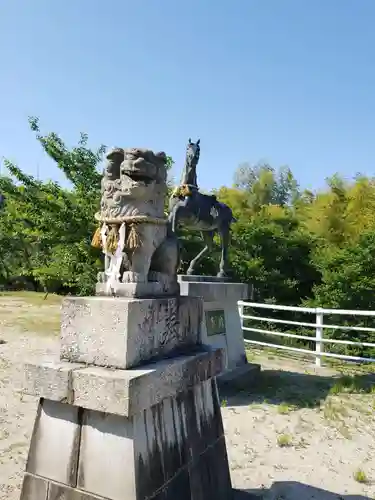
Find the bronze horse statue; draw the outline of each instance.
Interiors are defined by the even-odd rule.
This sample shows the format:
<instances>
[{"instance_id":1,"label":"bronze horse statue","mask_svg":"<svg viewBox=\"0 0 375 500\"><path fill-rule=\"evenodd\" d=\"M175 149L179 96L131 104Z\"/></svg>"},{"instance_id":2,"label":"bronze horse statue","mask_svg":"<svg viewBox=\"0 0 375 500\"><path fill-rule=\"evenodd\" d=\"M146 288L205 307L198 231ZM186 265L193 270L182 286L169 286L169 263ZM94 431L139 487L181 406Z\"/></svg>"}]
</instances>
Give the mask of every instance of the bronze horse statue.
<instances>
[{"instance_id":1,"label":"bronze horse statue","mask_svg":"<svg viewBox=\"0 0 375 500\"><path fill-rule=\"evenodd\" d=\"M197 264L207 252L213 249L213 239L216 232L220 235L221 247L221 257L218 277L226 277L226 272L228 265L228 250L231 224L236 220L233 216L232 210L225 204L218 201L215 195L204 194L199 192L196 170L200 155L200 140L193 144L190 138L187 147L185 164L183 176L180 186L175 189L169 201L169 221L172 232L175 234L181 221L188 229L200 231L206 247L190 262L187 274L192 275Z\"/></svg>"}]
</instances>

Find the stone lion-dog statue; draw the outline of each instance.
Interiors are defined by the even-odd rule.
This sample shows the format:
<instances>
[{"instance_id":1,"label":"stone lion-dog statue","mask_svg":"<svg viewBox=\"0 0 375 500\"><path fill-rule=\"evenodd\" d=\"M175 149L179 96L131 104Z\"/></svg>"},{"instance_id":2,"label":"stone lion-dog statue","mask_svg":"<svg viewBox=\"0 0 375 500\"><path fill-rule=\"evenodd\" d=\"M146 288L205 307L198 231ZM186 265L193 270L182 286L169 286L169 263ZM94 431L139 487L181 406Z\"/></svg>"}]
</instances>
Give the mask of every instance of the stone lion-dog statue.
<instances>
[{"instance_id":1,"label":"stone lion-dog statue","mask_svg":"<svg viewBox=\"0 0 375 500\"><path fill-rule=\"evenodd\" d=\"M100 211L94 215L99 224L91 245L102 248L105 257L105 272L99 273L96 291L97 295L116 295L133 297L171 295L178 293L177 270L179 263L179 245L177 239L170 230L164 211L167 188L166 154L162 152L156 154L150 150L139 148L122 149L115 148L108 152L101 185L101 200Z\"/></svg>"}]
</instances>

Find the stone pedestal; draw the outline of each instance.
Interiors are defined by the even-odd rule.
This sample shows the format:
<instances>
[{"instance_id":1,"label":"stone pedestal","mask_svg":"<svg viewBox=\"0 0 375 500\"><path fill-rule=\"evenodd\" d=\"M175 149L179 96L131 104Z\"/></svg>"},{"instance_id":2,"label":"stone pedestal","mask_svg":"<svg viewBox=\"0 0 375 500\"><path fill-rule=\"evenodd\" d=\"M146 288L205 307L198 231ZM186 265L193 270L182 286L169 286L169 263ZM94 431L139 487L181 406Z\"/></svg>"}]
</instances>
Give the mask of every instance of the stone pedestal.
<instances>
[{"instance_id":1,"label":"stone pedestal","mask_svg":"<svg viewBox=\"0 0 375 500\"><path fill-rule=\"evenodd\" d=\"M202 300L196 297L184 297L178 296L171 298L139 299L133 298L90 297L86 298L74 297L65 299L62 306L62 317L60 358L64 360L124 369L131 368L154 359L183 352L196 345L201 343Z\"/></svg>"},{"instance_id":2,"label":"stone pedestal","mask_svg":"<svg viewBox=\"0 0 375 500\"><path fill-rule=\"evenodd\" d=\"M244 343L237 303L239 300L243 300L247 298L248 288L247 284L237 283L232 283L227 279L205 276L192 276L180 275L178 278L182 295L191 297L195 296L201 297L203 301L202 342L215 347L222 347L225 351L225 368L227 371L235 369L247 363L246 359Z\"/></svg>"},{"instance_id":3,"label":"stone pedestal","mask_svg":"<svg viewBox=\"0 0 375 500\"><path fill-rule=\"evenodd\" d=\"M30 363L25 364L24 392L41 397L31 441L21 496L21 500L189 500L231 500L233 496L216 382L216 377L223 369L223 350L201 344L202 301L192 297L177 297L166 299L107 298L69 298L63 302L60 357L40 364Z\"/></svg>"}]
</instances>

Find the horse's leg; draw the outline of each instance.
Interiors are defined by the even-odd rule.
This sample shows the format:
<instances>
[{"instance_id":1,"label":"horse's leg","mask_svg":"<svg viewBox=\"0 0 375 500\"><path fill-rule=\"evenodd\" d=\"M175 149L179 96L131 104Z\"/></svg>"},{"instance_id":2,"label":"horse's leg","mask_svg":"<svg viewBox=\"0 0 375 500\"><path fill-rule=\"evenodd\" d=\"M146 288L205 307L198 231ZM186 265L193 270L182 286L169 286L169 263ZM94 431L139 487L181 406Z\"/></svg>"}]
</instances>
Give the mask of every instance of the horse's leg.
<instances>
[{"instance_id":1,"label":"horse's leg","mask_svg":"<svg viewBox=\"0 0 375 500\"><path fill-rule=\"evenodd\" d=\"M174 233L176 232L176 228L178 224L178 219L177 221L178 215L178 206L176 203L172 209L168 217L168 224L173 234Z\"/></svg>"},{"instance_id":2,"label":"horse's leg","mask_svg":"<svg viewBox=\"0 0 375 500\"><path fill-rule=\"evenodd\" d=\"M194 273L194 269L197 264L205 254L208 250L212 249L213 245L213 243L214 231L207 231L203 232L202 230L201 234L205 244L205 246L201 252L190 262L189 267L187 271L187 275L193 275Z\"/></svg>"},{"instance_id":3,"label":"horse's leg","mask_svg":"<svg viewBox=\"0 0 375 500\"><path fill-rule=\"evenodd\" d=\"M219 229L221 244L221 256L220 267L219 271L217 275L219 277L226 277L226 272L228 261L228 252L229 240L230 228L229 224L223 224Z\"/></svg>"},{"instance_id":4,"label":"horse's leg","mask_svg":"<svg viewBox=\"0 0 375 500\"><path fill-rule=\"evenodd\" d=\"M175 204L170 212L168 219L170 226L172 232L175 233L178 228L179 220L185 207L184 202L179 201L179 202Z\"/></svg>"}]
</instances>

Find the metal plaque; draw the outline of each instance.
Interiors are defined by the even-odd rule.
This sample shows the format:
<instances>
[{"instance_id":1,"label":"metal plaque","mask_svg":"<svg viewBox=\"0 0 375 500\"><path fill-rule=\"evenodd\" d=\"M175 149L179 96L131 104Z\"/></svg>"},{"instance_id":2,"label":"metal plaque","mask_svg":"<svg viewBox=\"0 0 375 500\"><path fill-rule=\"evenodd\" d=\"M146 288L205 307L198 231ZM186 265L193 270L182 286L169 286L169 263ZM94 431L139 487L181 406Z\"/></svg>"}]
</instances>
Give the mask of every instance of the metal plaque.
<instances>
[{"instance_id":1,"label":"metal plaque","mask_svg":"<svg viewBox=\"0 0 375 500\"><path fill-rule=\"evenodd\" d=\"M224 310L213 310L205 312L206 325L207 335L209 336L214 335L225 334L226 330Z\"/></svg>"}]
</instances>

